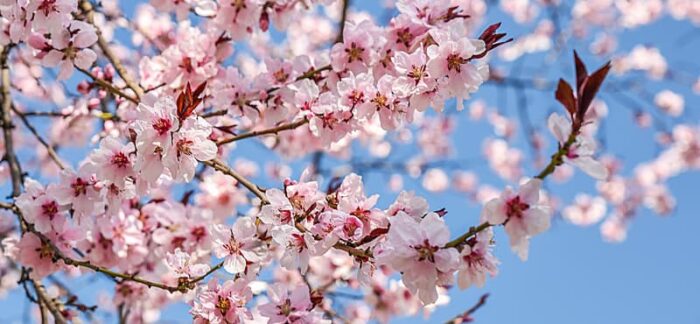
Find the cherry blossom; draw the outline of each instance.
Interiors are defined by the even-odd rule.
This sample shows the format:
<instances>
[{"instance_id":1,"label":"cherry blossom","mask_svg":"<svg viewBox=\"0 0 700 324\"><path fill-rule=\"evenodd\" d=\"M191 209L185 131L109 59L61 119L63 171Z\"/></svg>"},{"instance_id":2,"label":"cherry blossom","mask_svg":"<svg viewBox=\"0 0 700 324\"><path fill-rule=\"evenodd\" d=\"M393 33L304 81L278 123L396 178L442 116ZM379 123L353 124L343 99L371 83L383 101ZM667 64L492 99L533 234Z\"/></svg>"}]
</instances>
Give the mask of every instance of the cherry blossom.
<instances>
[{"instance_id":1,"label":"cherry blossom","mask_svg":"<svg viewBox=\"0 0 700 324\"><path fill-rule=\"evenodd\" d=\"M564 156L564 160L575 165L583 171L592 177L601 180L608 177L608 171L603 164L593 158L594 153L595 155L596 146L595 142L590 138L582 135L576 137L575 142ZM560 144L565 143L569 138L571 131L570 122L560 115L553 113L548 120L548 126L555 137Z\"/></svg>"},{"instance_id":2,"label":"cherry blossom","mask_svg":"<svg viewBox=\"0 0 700 324\"><path fill-rule=\"evenodd\" d=\"M224 264L224 268L228 273L237 274L245 271L247 262L254 263L260 261L261 258L256 250L256 230L254 225L254 221L247 217L238 219L231 229L227 229L220 225L214 226L212 230L214 253L218 258L225 258Z\"/></svg>"},{"instance_id":3,"label":"cherry blossom","mask_svg":"<svg viewBox=\"0 0 700 324\"><path fill-rule=\"evenodd\" d=\"M509 188L502 192L500 196L489 201L485 204L482 216L489 224L496 225L504 224L505 230L509 237L512 250L523 260L528 260L529 240L532 236L542 233L550 227L550 208L540 202L540 192L541 180L537 179L531 179L521 186L517 192Z\"/></svg>"},{"instance_id":4,"label":"cherry blossom","mask_svg":"<svg viewBox=\"0 0 700 324\"><path fill-rule=\"evenodd\" d=\"M429 316L447 304L465 305L450 289L488 286L503 266L495 256L507 235L510 247L522 260L528 259L530 238L548 231L554 214L577 226L599 225L603 241L624 242L640 214L672 215L682 212L683 196L672 179L700 169L700 129L693 119L691 88L700 89L695 67L678 68L684 53L652 39L642 45L622 40L639 27L651 29L669 16L680 26L700 23L700 8L691 1L549 1L505 0L496 5L487 1L415 0L386 1L384 13L368 12L365 4L344 0L153 0L130 6L116 1L0 0L0 66L2 70L0 183L7 189L0 205L0 298L28 298L34 318L49 322L110 321L153 323L169 318L170 309L185 307L195 323L274 323L389 322L400 316ZM486 295L473 307L464 307L450 322L469 322L485 301ZM630 150L619 145L621 136L638 136L649 150ZM589 75L582 60L612 60ZM557 81L562 70L575 70L575 82ZM546 123L556 140L548 144L541 127ZM573 177L574 165L596 180ZM564 106L566 115L554 111L554 99ZM494 16L507 20L504 29ZM625 120L635 128L618 127ZM573 66L568 55L575 48Z\"/></svg>"},{"instance_id":5,"label":"cherry blossom","mask_svg":"<svg viewBox=\"0 0 700 324\"><path fill-rule=\"evenodd\" d=\"M418 221L401 212L391 219L391 227L384 245L378 256L378 261L389 266L402 273L402 280L412 293L417 293L423 303L429 304L435 302L438 296L436 285L450 283L452 276L458 265L458 252L454 249L442 249L449 239L449 231L443 220L435 213L428 213L422 220Z\"/></svg>"}]
</instances>

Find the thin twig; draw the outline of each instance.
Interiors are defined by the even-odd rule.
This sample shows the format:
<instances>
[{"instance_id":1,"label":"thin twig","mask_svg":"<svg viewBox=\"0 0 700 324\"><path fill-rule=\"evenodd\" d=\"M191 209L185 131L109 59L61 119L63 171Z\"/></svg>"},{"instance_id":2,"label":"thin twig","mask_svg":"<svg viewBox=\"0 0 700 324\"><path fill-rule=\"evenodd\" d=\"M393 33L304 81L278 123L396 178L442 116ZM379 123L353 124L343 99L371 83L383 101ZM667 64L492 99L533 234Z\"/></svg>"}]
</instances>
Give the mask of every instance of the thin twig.
<instances>
[{"instance_id":1,"label":"thin twig","mask_svg":"<svg viewBox=\"0 0 700 324\"><path fill-rule=\"evenodd\" d=\"M477 303L466 311L458 315L452 319L446 322L446 324L456 324L468 322L472 321L471 315L483 306L484 306L489 296L488 293L481 296Z\"/></svg>"},{"instance_id":2,"label":"thin twig","mask_svg":"<svg viewBox=\"0 0 700 324\"><path fill-rule=\"evenodd\" d=\"M66 168L55 150L38 132L31 124L25 116L12 105L12 109L15 114L20 117L20 119L27 128L44 147L46 149L49 156L62 171Z\"/></svg>"},{"instance_id":3,"label":"thin twig","mask_svg":"<svg viewBox=\"0 0 700 324\"><path fill-rule=\"evenodd\" d=\"M267 198L263 190L246 178L235 171L229 167L222 161L217 159L206 161L201 161L202 163L215 169L221 172L234 178L245 187L252 193L254 194L261 200L262 204L267 204L268 202Z\"/></svg>"},{"instance_id":4,"label":"thin twig","mask_svg":"<svg viewBox=\"0 0 700 324\"><path fill-rule=\"evenodd\" d=\"M144 92L138 83L134 82L129 75L127 71L119 59L111 50L107 42L103 36L100 28L95 24L94 13L94 9L91 3L87 0L82 0L80 3L80 7L85 14L85 18L88 23L94 26L98 37L98 45L107 58L112 64L119 75L123 79L127 86L135 92L137 99L140 99Z\"/></svg>"},{"instance_id":5,"label":"thin twig","mask_svg":"<svg viewBox=\"0 0 700 324\"><path fill-rule=\"evenodd\" d=\"M76 66L75 68L84 74L90 77L93 81L106 90L117 96L123 97L125 99L135 104L139 104L139 99L125 93L121 90L116 87L111 83L103 79L97 77L88 71Z\"/></svg>"},{"instance_id":6,"label":"thin twig","mask_svg":"<svg viewBox=\"0 0 700 324\"><path fill-rule=\"evenodd\" d=\"M252 137L260 136L265 135L272 134L276 134L282 131L294 129L308 123L308 119L303 119L287 124L283 124L272 128L256 131L252 131L231 137L218 141L216 145L221 145Z\"/></svg>"}]
</instances>

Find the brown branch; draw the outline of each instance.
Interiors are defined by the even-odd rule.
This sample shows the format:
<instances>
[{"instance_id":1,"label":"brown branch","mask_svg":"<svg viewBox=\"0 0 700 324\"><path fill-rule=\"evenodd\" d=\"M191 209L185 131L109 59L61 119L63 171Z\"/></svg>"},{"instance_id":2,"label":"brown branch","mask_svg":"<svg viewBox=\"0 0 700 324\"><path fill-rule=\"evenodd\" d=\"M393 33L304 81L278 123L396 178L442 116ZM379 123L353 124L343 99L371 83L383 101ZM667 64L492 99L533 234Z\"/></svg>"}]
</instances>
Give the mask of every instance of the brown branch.
<instances>
[{"instance_id":1,"label":"brown branch","mask_svg":"<svg viewBox=\"0 0 700 324\"><path fill-rule=\"evenodd\" d=\"M26 111L22 113L24 114L23 115L27 117L68 117L69 115L70 114L65 114L61 112L53 111Z\"/></svg>"},{"instance_id":2,"label":"brown branch","mask_svg":"<svg viewBox=\"0 0 700 324\"><path fill-rule=\"evenodd\" d=\"M7 46L2 48L0 56L0 61L2 85L2 109L0 112L2 119L3 134L5 147L5 158L9 165L12 184L12 197L18 197L21 191L22 175L19 163L16 155L14 151L14 146L12 134L13 124L12 125L11 112L12 102L10 92L10 77L9 68L7 64L10 48L11 47Z\"/></svg>"},{"instance_id":3,"label":"brown branch","mask_svg":"<svg viewBox=\"0 0 700 324\"><path fill-rule=\"evenodd\" d=\"M43 285L39 280L35 279L30 279L33 286L34 286L38 301L39 305L45 305L54 318L54 322L57 324L63 324L68 323L63 315L61 308L62 307L59 302L49 297Z\"/></svg>"},{"instance_id":4,"label":"brown branch","mask_svg":"<svg viewBox=\"0 0 700 324\"><path fill-rule=\"evenodd\" d=\"M49 156L60 169L63 170L66 168L54 148L47 142L42 137L38 132L31 124L24 115L12 106L12 111L21 118L20 119L27 128L44 147L46 149Z\"/></svg>"},{"instance_id":5,"label":"brown branch","mask_svg":"<svg viewBox=\"0 0 700 324\"><path fill-rule=\"evenodd\" d=\"M249 180L243 176L239 174L228 166L222 161L217 159L206 161L200 161L204 164L210 167L234 178L251 192L257 196L261 200L262 204L267 204L269 203L263 190Z\"/></svg>"},{"instance_id":6,"label":"brown branch","mask_svg":"<svg viewBox=\"0 0 700 324\"><path fill-rule=\"evenodd\" d=\"M489 296L488 293L481 296L477 303L466 311L458 315L452 319L446 322L446 324L457 324L469 322L473 321L471 315L483 306L484 306Z\"/></svg>"},{"instance_id":7,"label":"brown branch","mask_svg":"<svg viewBox=\"0 0 700 324\"><path fill-rule=\"evenodd\" d=\"M350 0L342 0L342 6L341 17L339 23L339 28L337 36L335 40L335 43L342 43L343 41L343 37L344 27L347 19L347 15L350 3Z\"/></svg>"},{"instance_id":8,"label":"brown branch","mask_svg":"<svg viewBox=\"0 0 700 324\"><path fill-rule=\"evenodd\" d=\"M113 94L113 95L122 97L127 100L135 104L139 104L139 99L125 93L121 90L116 87L111 83L103 79L97 77L93 75L88 71L81 68L75 66L75 68L84 74L90 77L93 81L95 83Z\"/></svg>"},{"instance_id":9,"label":"brown branch","mask_svg":"<svg viewBox=\"0 0 700 324\"><path fill-rule=\"evenodd\" d=\"M294 129L308 123L308 119L302 119L295 122L280 125L272 128L261 130L256 131L252 131L217 141L217 145L221 145L252 137L254 137L271 134L276 134L282 131Z\"/></svg>"},{"instance_id":10,"label":"brown branch","mask_svg":"<svg viewBox=\"0 0 700 324\"><path fill-rule=\"evenodd\" d=\"M128 74L128 72L119 59L111 50L107 42L102 35L101 29L95 24L94 17L94 9L91 3L87 0L82 0L80 3L80 7L84 12L86 21L90 24L94 26L98 39L98 45L107 58L112 64L119 75L123 79L127 86L135 92L137 99L140 99L144 92L138 83L134 82Z\"/></svg>"},{"instance_id":11,"label":"brown branch","mask_svg":"<svg viewBox=\"0 0 700 324\"><path fill-rule=\"evenodd\" d=\"M567 153L572 145L574 144L580 130L580 129L573 129L566 142L552 155L549 163L535 178L543 180L554 172L558 166L563 165L563 158ZM443 248L457 248L473 236L485 229L497 224L490 224L485 222L476 227L472 227L464 234L447 243Z\"/></svg>"}]
</instances>

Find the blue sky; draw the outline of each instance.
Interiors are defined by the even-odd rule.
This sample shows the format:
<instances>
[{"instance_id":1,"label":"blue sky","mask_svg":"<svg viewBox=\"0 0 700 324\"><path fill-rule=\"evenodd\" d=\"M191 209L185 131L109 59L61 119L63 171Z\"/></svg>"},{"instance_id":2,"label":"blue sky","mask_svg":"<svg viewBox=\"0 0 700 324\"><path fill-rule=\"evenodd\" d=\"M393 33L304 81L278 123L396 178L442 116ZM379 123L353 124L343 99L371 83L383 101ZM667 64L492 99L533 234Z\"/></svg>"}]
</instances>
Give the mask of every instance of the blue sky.
<instances>
[{"instance_id":1,"label":"blue sky","mask_svg":"<svg viewBox=\"0 0 700 324\"><path fill-rule=\"evenodd\" d=\"M696 228L700 228L700 205L692 200L697 199L696 187L700 177L697 173L686 173L669 181L669 186L676 198L678 207L671 216L659 217L644 209L636 216L626 241L620 245L602 242L598 226L579 228L557 218L549 231L532 239L529 261L522 262L510 252L504 233L499 229L496 234L497 248L495 252L502 263L498 277L489 280L484 288L461 291L453 289L450 294L452 301L450 305L438 308L429 322L442 322L472 306L483 293L490 293L489 302L474 315L479 323L700 323L700 281L696 278L700 270L700 255L696 250L700 243ZM660 48L672 68L697 76L700 68L693 60L700 49L700 37L681 38L698 29L689 24L666 18L649 26L621 33L620 48L630 49L633 44L652 44ZM657 150L650 130L641 130L632 124L630 110L612 99L612 95L603 91L601 98L608 104L609 116L601 130L605 135L608 150L628 162L622 174L629 175L634 162L652 159ZM482 140L485 136L493 136L491 127L484 122L472 122L462 112L454 137L455 159L478 162L468 165L479 174L481 182L500 187L506 184L494 176L480 160ZM457 193L430 194L420 188L420 184L406 181L406 187L427 197L433 209L446 208L449 212L446 218L454 237L478 222L480 207ZM560 109L550 91L528 90L527 95L530 118L537 129L542 129L547 114ZM516 93L485 85L475 97L485 100L491 106L498 106L507 116L516 117ZM679 120L696 124L700 115L697 109L698 97L686 88L666 82L648 83L650 93L667 87L686 96L686 112ZM582 42L565 50L562 59L548 63L550 67L540 75L552 81L560 77L571 80L573 76L570 49L576 48L585 53L588 43ZM595 193L595 182L578 172L574 180L563 185L548 182L548 189L554 191L569 202L576 192ZM22 321L23 308L26 303L23 293L19 289L1 302L0 322ZM368 192L382 194L380 206L386 206L395 198L395 193L385 192L386 175L373 173L365 177ZM517 25L497 11L491 10L486 23L504 21L503 30L516 37L533 26ZM94 283L81 278L77 286L86 303L93 303L95 288L109 288L107 280L101 279ZM269 160L275 158L250 140L235 151L238 156L259 156ZM189 318L184 307L178 306L166 310L162 317L165 322L187 323ZM539 66L548 59L542 53L522 57L524 72ZM353 7L369 10L377 17L384 16L375 1L354 1L361 5ZM602 60L583 54L590 70L602 64ZM397 319L395 323L415 323L424 321L421 317ZM520 132L513 143L529 154ZM307 161L297 161L295 177ZM325 159L326 165L337 165L339 161ZM527 174L533 174L537 171L528 163ZM649 104L639 99L638 104L648 110ZM134 12L130 2L125 8L126 12ZM551 151L551 136L545 131ZM262 182L268 187L275 184Z\"/></svg>"}]
</instances>

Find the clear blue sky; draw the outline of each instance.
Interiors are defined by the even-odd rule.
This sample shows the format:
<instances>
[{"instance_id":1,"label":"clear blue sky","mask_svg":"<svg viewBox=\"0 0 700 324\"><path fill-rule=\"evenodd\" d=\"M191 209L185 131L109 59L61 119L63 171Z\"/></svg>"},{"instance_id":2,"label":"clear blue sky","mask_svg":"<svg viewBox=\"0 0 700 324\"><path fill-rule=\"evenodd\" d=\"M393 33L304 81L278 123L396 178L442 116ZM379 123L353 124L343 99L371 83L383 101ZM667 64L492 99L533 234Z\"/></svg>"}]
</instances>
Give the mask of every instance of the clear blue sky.
<instances>
[{"instance_id":1,"label":"clear blue sky","mask_svg":"<svg viewBox=\"0 0 700 324\"><path fill-rule=\"evenodd\" d=\"M503 232L499 229L496 235L498 246L496 254L502 262L499 276L489 280L483 289L451 290L451 305L439 308L428 322L441 322L469 308L485 292L491 293L490 301L474 315L479 323L568 323L573 324L612 323L700 323L700 280L696 277L700 272L700 254L695 250L700 244L700 221L696 187L700 180L698 173L689 173L670 180L669 185L677 200L678 208L670 217L662 218L644 210L636 216L626 241L620 245L602 242L598 226L582 229L557 218L548 232L532 240L529 260L523 263L510 252ZM666 18L650 26L621 33L620 48L629 48L635 43L652 44L659 47L673 69L681 69L698 76L698 64L690 63L700 50L700 37L680 39L695 29L689 24ZM602 130L605 134L608 150L628 161L650 160L656 150L651 133L631 124L630 111L603 93L602 98L607 102L610 113ZM417 191L428 198L433 209L444 207L449 211L447 219L454 237L476 223L481 208L457 193L430 194L422 190L419 184L407 182L406 187ZM455 136L456 159L473 160L481 154L481 140L493 131L485 122L472 122L462 113ZM548 113L559 108L553 99L552 92L527 91L530 117L535 127L541 128ZM485 85L475 97L483 99L491 106L497 106L509 116L516 117L516 94L512 91L505 92ZM550 183L548 187L570 202L575 192L595 193L594 181L578 173L574 181L561 185ZM19 290L1 302L0 322L21 321L25 295ZM697 110L698 97L679 85L661 82L652 85L651 92L666 88L685 94L686 112L682 119L696 123L700 114ZM393 201L394 194L385 192L385 175L373 173L365 176L368 192L382 194L381 207ZM570 46L565 52L563 60L555 62L543 76L551 80L561 77L572 80ZM495 10L489 13L487 23L504 21L503 30L516 37L524 33L524 28ZM81 278L80 292L86 303L92 303L95 287L108 289L109 283L101 278L96 284ZM171 307L161 317L168 322L186 323L191 320L184 307ZM500 187L504 185L480 162L473 165L482 182ZM245 143L236 151L239 156L251 155L274 158L252 143ZM356 1L354 7L368 10L378 17L385 16L374 1ZM544 55L527 55L522 63L524 70L535 68L544 61ZM425 321L421 318L396 319L396 323L413 323ZM527 149L519 132L515 143L528 155ZM584 55L591 68L600 65L600 60ZM584 53L588 42L575 45ZM128 14L134 11L130 2L125 9ZM534 174L534 169L528 164L528 174ZM629 174L631 162L622 173ZM338 162L325 160L330 165Z\"/></svg>"}]
</instances>

